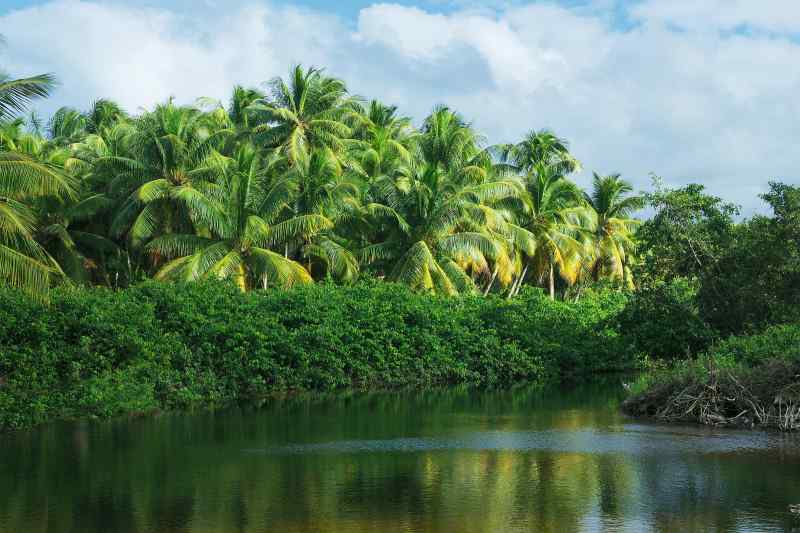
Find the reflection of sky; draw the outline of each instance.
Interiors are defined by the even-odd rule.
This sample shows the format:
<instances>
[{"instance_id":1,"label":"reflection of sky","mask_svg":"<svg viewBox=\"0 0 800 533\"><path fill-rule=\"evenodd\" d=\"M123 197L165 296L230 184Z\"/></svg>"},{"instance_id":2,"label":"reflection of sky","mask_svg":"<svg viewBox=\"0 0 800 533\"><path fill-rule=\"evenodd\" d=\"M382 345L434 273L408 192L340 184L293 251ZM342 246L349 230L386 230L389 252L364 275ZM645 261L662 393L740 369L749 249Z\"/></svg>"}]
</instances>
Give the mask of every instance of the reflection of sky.
<instances>
[{"instance_id":1,"label":"reflection of sky","mask_svg":"<svg viewBox=\"0 0 800 533\"><path fill-rule=\"evenodd\" d=\"M776 451L789 444L782 436L764 432L738 431L725 431L715 432L699 428L670 428L657 426L627 425L612 431L598 431L594 429L577 430L505 431L472 432L444 438L403 438L372 440L341 440L318 443L291 443L281 446L259 449L245 449L245 453L283 454L421 452L444 450L499 451L546 451L567 453L645 455L677 456Z\"/></svg>"}]
</instances>

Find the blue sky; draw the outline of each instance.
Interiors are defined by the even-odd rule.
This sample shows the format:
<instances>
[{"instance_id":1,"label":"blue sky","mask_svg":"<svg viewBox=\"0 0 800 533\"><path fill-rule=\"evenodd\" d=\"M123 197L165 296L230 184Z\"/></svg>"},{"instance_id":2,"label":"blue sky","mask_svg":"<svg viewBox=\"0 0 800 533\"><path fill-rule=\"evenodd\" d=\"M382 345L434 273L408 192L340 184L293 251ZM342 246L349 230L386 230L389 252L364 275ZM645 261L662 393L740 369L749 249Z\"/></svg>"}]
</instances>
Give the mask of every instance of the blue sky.
<instances>
[{"instance_id":1,"label":"blue sky","mask_svg":"<svg viewBox=\"0 0 800 533\"><path fill-rule=\"evenodd\" d=\"M651 172L660 175L669 186L699 181L714 193L742 204L748 213L761 208L756 196L771 178L798 184L798 141L800 133L800 0L576 0L544 1L403 0L367 1L281 0L0 0L0 31L8 42L0 54L0 68L16 75L55 72L62 85L39 109L45 115L63 104L84 108L99 96L115 99L134 112L171 97L188 104L203 96L226 100L233 84L256 85L286 72L292 63L321 66L347 81L353 92L393 103L418 122L438 103L459 109L492 143L513 141L531 129L549 128L568 140L586 170L577 180L586 186L592 173L620 173L641 189L649 186Z\"/></svg>"}]
</instances>

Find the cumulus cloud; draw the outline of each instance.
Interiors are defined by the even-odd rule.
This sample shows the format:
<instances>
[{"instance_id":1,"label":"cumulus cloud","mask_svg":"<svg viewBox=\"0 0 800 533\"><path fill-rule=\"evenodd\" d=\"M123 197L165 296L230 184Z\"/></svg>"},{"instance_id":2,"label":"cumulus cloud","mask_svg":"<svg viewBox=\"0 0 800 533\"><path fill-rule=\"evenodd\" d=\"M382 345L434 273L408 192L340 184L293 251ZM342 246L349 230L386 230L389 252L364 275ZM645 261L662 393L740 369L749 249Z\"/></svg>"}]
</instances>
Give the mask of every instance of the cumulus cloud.
<instances>
[{"instance_id":1,"label":"cumulus cloud","mask_svg":"<svg viewBox=\"0 0 800 533\"><path fill-rule=\"evenodd\" d=\"M755 196L773 178L797 182L794 172L800 103L795 96L800 88L800 47L792 29L800 27L800 4L792 0L710 0L706 2L643 0L622 13L629 23L623 28L613 24L620 5L612 1L591 3L577 9L544 2L476 10L469 5L441 12L381 2L361 10L356 20L345 20L331 13L265 2L227 3L224 13L211 6L200 10L139 8L130 3L103 4L84 0L59 0L0 16L0 31L10 43L1 63L16 74L56 71L63 86L50 105L85 105L98 96L114 98L133 110L173 96L186 103L201 95L224 99L235 82L252 86L284 73L294 61L327 67L329 72L345 78L356 93L392 102L419 121L435 104L445 103L459 110L494 142L512 141L530 129L548 127L571 141L573 150L589 169L604 173L619 172L640 187L648 186L648 172L657 172L670 183L702 182L714 192L743 204L748 211L758 206Z\"/></svg>"}]
</instances>

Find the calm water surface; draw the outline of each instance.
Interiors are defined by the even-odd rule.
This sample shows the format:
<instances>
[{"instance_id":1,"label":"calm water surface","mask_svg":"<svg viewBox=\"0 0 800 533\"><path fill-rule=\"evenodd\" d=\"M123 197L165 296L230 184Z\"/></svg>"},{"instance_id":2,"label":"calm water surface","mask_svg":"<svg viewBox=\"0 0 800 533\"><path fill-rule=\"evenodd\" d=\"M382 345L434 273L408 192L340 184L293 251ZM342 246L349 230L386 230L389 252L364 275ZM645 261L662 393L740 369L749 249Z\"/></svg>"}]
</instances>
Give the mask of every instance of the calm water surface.
<instances>
[{"instance_id":1,"label":"calm water surface","mask_svg":"<svg viewBox=\"0 0 800 533\"><path fill-rule=\"evenodd\" d=\"M789 504L800 503L800 436L651 425L624 418L618 409L623 392L618 379L603 384L543 391L526 387L496 393L463 389L392 393L360 393L272 400L260 407L106 422L55 424L28 432L0 435L0 532L188 532L429 531L456 532L557 531L800 531L800 522L787 511Z\"/></svg>"}]
</instances>

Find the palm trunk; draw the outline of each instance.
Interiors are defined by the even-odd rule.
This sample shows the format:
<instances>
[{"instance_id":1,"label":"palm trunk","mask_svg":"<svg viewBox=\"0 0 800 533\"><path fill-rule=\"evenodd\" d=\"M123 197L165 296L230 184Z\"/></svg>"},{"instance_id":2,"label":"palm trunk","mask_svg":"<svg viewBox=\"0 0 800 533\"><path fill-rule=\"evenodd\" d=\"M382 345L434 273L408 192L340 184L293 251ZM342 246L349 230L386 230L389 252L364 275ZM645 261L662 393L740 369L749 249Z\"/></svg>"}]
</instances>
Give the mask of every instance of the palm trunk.
<instances>
[{"instance_id":1,"label":"palm trunk","mask_svg":"<svg viewBox=\"0 0 800 533\"><path fill-rule=\"evenodd\" d=\"M517 296L521 290L521 286L523 285L528 268L527 264L525 268L524 268L518 284L515 292L515 296Z\"/></svg>"},{"instance_id":2,"label":"palm trunk","mask_svg":"<svg viewBox=\"0 0 800 533\"><path fill-rule=\"evenodd\" d=\"M490 291L495 280L498 274L498 267L495 267L494 271L490 280L486 287L486 288L483 294L484 297L487 296Z\"/></svg>"},{"instance_id":3,"label":"palm trunk","mask_svg":"<svg viewBox=\"0 0 800 533\"><path fill-rule=\"evenodd\" d=\"M247 291L246 280L246 274L243 265L240 264L238 268L238 272L235 280L237 285L243 293Z\"/></svg>"},{"instance_id":4,"label":"palm trunk","mask_svg":"<svg viewBox=\"0 0 800 533\"><path fill-rule=\"evenodd\" d=\"M528 269L527 264L518 278L514 284L513 284L508 296L508 300L514 297L518 294L520 290Z\"/></svg>"},{"instance_id":5,"label":"palm trunk","mask_svg":"<svg viewBox=\"0 0 800 533\"><path fill-rule=\"evenodd\" d=\"M551 301L555 299L555 291L554 274L554 270L552 262L551 262L549 266L549 289Z\"/></svg>"}]
</instances>

